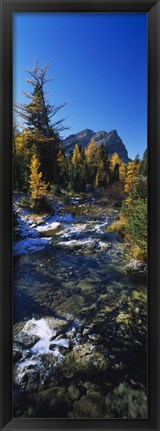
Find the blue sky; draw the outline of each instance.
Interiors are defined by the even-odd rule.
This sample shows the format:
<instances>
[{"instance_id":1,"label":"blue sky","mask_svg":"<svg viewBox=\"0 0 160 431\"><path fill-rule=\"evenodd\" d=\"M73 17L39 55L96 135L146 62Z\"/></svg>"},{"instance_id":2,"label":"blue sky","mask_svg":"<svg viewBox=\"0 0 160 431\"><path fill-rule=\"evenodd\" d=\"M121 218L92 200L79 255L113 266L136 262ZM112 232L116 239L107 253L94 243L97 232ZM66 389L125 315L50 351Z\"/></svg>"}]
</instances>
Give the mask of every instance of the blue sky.
<instances>
[{"instance_id":1,"label":"blue sky","mask_svg":"<svg viewBox=\"0 0 160 431\"><path fill-rule=\"evenodd\" d=\"M22 91L31 91L30 85L25 83L27 75L24 69L33 67L35 58L38 58L39 66L49 61L48 75L55 78L46 85L48 92L48 99L51 104L57 105L67 101L67 105L57 114L57 119L66 117L64 124L71 128L63 133L63 137L87 128L95 131L116 129L127 149L130 157L134 158L138 151L141 157L147 145L147 14L143 13L136 14L132 13L23 13L15 13L13 21L13 66L14 74L13 79L14 103L28 101L23 98Z\"/></svg>"}]
</instances>

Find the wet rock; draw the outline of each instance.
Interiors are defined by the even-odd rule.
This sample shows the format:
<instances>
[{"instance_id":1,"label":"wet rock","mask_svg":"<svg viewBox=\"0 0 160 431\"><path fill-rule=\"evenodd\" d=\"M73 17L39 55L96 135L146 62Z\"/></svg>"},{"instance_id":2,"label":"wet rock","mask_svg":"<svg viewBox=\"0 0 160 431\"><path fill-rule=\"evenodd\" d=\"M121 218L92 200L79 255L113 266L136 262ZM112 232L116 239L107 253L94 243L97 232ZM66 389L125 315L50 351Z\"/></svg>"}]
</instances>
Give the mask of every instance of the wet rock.
<instances>
[{"instance_id":1,"label":"wet rock","mask_svg":"<svg viewBox=\"0 0 160 431\"><path fill-rule=\"evenodd\" d=\"M146 272L147 270L147 265L145 263L137 261L136 259L131 259L129 263L126 265L125 266L126 270L129 272Z\"/></svg>"},{"instance_id":2,"label":"wet rock","mask_svg":"<svg viewBox=\"0 0 160 431\"><path fill-rule=\"evenodd\" d=\"M96 245L96 250L102 251L107 249L111 247L111 245L112 244L101 241L99 241Z\"/></svg>"},{"instance_id":3,"label":"wet rock","mask_svg":"<svg viewBox=\"0 0 160 431\"><path fill-rule=\"evenodd\" d=\"M47 317L46 319L45 317L45 320L51 330L54 330L56 332L56 336L60 335L62 332L63 331L67 328L68 324L68 323L69 322L64 319L60 319L51 317Z\"/></svg>"},{"instance_id":4,"label":"wet rock","mask_svg":"<svg viewBox=\"0 0 160 431\"><path fill-rule=\"evenodd\" d=\"M107 361L103 355L102 353L95 351L93 346L89 343L83 343L85 344L76 347L70 353L68 356L68 361L70 361L70 366L73 366L76 370L78 372L80 371L84 373L87 373L87 375L92 375L96 372L97 373L102 372L107 366Z\"/></svg>"},{"instance_id":5,"label":"wet rock","mask_svg":"<svg viewBox=\"0 0 160 431\"><path fill-rule=\"evenodd\" d=\"M91 320L95 315L96 317L97 311L97 306L94 302L88 309L88 307L84 307L80 312L80 316L83 320L84 318L86 319L86 323L88 323L88 319L90 322L90 318ZM92 291L93 293L93 288Z\"/></svg>"},{"instance_id":6,"label":"wet rock","mask_svg":"<svg viewBox=\"0 0 160 431\"><path fill-rule=\"evenodd\" d=\"M54 352L59 351L61 355L64 355L69 346L69 343L66 343L66 344L62 342L62 343L59 344L55 343L50 344L49 349Z\"/></svg>"},{"instance_id":7,"label":"wet rock","mask_svg":"<svg viewBox=\"0 0 160 431\"><path fill-rule=\"evenodd\" d=\"M60 303L57 305L56 310L59 313L63 315L63 314L65 315L67 313L73 313L74 315L78 315L79 311L80 312L84 305L84 299L82 296L75 294L71 294L73 295L68 298L64 298L64 299L63 303L60 299Z\"/></svg>"},{"instance_id":8,"label":"wet rock","mask_svg":"<svg viewBox=\"0 0 160 431\"><path fill-rule=\"evenodd\" d=\"M25 390L26 392L33 393L37 391L38 390L39 382L39 372L35 365L34 364L30 364L28 365L20 366L17 368L17 372L15 372L13 373L14 383L20 387L21 391L23 391Z\"/></svg>"},{"instance_id":9,"label":"wet rock","mask_svg":"<svg viewBox=\"0 0 160 431\"><path fill-rule=\"evenodd\" d=\"M33 347L36 342L40 340L39 336L38 336L34 334L30 334L22 330L14 337L14 341L18 342L20 344L24 347L29 347L27 348Z\"/></svg>"},{"instance_id":10,"label":"wet rock","mask_svg":"<svg viewBox=\"0 0 160 431\"><path fill-rule=\"evenodd\" d=\"M118 418L139 419L143 419L147 418L147 398L144 391L140 389L133 389L132 386L124 382L119 384L115 389L106 396L106 413L105 418Z\"/></svg>"},{"instance_id":11,"label":"wet rock","mask_svg":"<svg viewBox=\"0 0 160 431\"><path fill-rule=\"evenodd\" d=\"M85 336L89 334L90 334L91 330L92 330L93 324L91 324L89 325L83 329L82 335Z\"/></svg>"},{"instance_id":12,"label":"wet rock","mask_svg":"<svg viewBox=\"0 0 160 431\"><path fill-rule=\"evenodd\" d=\"M89 340L93 343L96 343L102 340L101 336L97 334L91 334L88 336Z\"/></svg>"},{"instance_id":13,"label":"wet rock","mask_svg":"<svg viewBox=\"0 0 160 431\"><path fill-rule=\"evenodd\" d=\"M89 289L89 291L94 289L94 283L87 280L87 278L84 278L86 279L80 281L78 285L78 286L82 291L85 290L83 291L88 291Z\"/></svg>"},{"instance_id":14,"label":"wet rock","mask_svg":"<svg viewBox=\"0 0 160 431\"><path fill-rule=\"evenodd\" d=\"M80 395L80 391L79 390L73 382L69 385L68 390L69 397L73 400L73 401L78 399Z\"/></svg>"},{"instance_id":15,"label":"wet rock","mask_svg":"<svg viewBox=\"0 0 160 431\"><path fill-rule=\"evenodd\" d=\"M21 359L22 357L23 351L22 347L20 343L14 343L13 346L13 361L15 362Z\"/></svg>"},{"instance_id":16,"label":"wet rock","mask_svg":"<svg viewBox=\"0 0 160 431\"><path fill-rule=\"evenodd\" d=\"M67 334L66 332L66 338L69 340L73 340L77 332L77 328L73 327Z\"/></svg>"}]
</instances>

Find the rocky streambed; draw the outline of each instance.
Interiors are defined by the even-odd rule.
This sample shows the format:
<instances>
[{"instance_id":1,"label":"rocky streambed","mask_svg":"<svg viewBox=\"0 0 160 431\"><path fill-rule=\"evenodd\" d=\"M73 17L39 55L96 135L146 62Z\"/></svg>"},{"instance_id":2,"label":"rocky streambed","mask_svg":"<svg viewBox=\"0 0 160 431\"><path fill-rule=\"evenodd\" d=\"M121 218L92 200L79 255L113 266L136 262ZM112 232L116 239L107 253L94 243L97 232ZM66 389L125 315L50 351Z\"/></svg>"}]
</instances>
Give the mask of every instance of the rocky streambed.
<instances>
[{"instance_id":1,"label":"rocky streambed","mask_svg":"<svg viewBox=\"0 0 160 431\"><path fill-rule=\"evenodd\" d=\"M117 234L107 232L107 227L118 214L105 200L99 201L92 197L85 203L73 198L68 207L60 204L54 216L40 217L34 215L15 204L16 221L14 231L14 261L13 302L14 316L13 339L13 383L14 417L28 417L103 418L147 418L147 291L144 275L127 271L123 242Z\"/></svg>"}]
</instances>

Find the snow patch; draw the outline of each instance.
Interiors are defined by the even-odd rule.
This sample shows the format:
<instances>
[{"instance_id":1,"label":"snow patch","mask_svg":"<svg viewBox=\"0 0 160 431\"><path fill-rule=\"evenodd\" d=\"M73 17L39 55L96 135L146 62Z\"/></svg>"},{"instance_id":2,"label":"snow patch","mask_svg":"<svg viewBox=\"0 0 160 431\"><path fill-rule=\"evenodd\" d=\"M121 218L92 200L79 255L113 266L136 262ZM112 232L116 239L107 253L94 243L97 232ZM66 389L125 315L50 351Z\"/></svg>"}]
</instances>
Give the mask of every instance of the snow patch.
<instances>
[{"instance_id":1,"label":"snow patch","mask_svg":"<svg viewBox=\"0 0 160 431\"><path fill-rule=\"evenodd\" d=\"M72 227L66 228L63 232L59 232L58 235L62 236L64 238L68 238L74 235L79 235L86 230L87 226L88 225L84 224L77 223L77 224L70 226Z\"/></svg>"},{"instance_id":2,"label":"snow patch","mask_svg":"<svg viewBox=\"0 0 160 431\"><path fill-rule=\"evenodd\" d=\"M51 223L46 223L45 225L39 226L35 229L39 232L46 232L50 231L55 230L60 226L60 222L53 222Z\"/></svg>"},{"instance_id":3,"label":"snow patch","mask_svg":"<svg viewBox=\"0 0 160 431\"><path fill-rule=\"evenodd\" d=\"M76 247L88 245L93 244L93 246L95 245L95 241L92 240L94 239L90 237L87 239L81 240L77 240L75 239L67 241L63 241L59 242L59 246L60 245L68 247Z\"/></svg>"}]
</instances>

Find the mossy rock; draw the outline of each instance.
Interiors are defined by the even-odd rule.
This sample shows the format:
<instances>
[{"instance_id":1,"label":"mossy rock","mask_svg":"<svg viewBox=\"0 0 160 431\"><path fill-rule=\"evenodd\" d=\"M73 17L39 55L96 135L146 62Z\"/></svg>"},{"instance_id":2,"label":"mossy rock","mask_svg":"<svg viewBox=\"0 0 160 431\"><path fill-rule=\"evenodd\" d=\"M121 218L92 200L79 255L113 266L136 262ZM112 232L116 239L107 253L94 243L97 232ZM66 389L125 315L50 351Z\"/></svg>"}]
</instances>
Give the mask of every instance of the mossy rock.
<instances>
[{"instance_id":1,"label":"mossy rock","mask_svg":"<svg viewBox=\"0 0 160 431\"><path fill-rule=\"evenodd\" d=\"M145 304L147 303L147 288L146 291L140 291L136 290L132 291L131 296L131 300L135 301L139 301L137 302Z\"/></svg>"},{"instance_id":2,"label":"mossy rock","mask_svg":"<svg viewBox=\"0 0 160 431\"><path fill-rule=\"evenodd\" d=\"M70 297L65 299L64 297L63 302L56 306L56 303L55 306L55 311L61 314L62 315L67 312L68 313L70 313L74 315L77 315L84 305L84 299L82 296L78 295L73 295Z\"/></svg>"},{"instance_id":3,"label":"mossy rock","mask_svg":"<svg viewBox=\"0 0 160 431\"><path fill-rule=\"evenodd\" d=\"M24 326L26 322L21 321L13 325L13 337L19 333L20 331Z\"/></svg>"},{"instance_id":4,"label":"mossy rock","mask_svg":"<svg viewBox=\"0 0 160 431\"><path fill-rule=\"evenodd\" d=\"M123 323L128 324L130 320L130 315L127 313L123 311L120 311L120 313L118 315L115 319L116 322L119 323Z\"/></svg>"},{"instance_id":5,"label":"mossy rock","mask_svg":"<svg viewBox=\"0 0 160 431\"><path fill-rule=\"evenodd\" d=\"M78 388L74 383L75 382L71 382L71 383L68 388L68 394L71 399L72 401L73 399L73 401L78 399L80 396L80 392Z\"/></svg>"},{"instance_id":6,"label":"mossy rock","mask_svg":"<svg viewBox=\"0 0 160 431\"><path fill-rule=\"evenodd\" d=\"M86 279L82 280L78 283L78 287L83 291L88 292L92 292L95 288L95 282L91 281L89 280L91 279L84 278Z\"/></svg>"},{"instance_id":7,"label":"mossy rock","mask_svg":"<svg viewBox=\"0 0 160 431\"><path fill-rule=\"evenodd\" d=\"M92 345L90 343L86 343L80 346L79 346L68 354L67 358L67 362L69 365L69 367L73 367L79 374L79 372L84 373L88 375L93 375L96 373L100 373L106 369L107 367L107 361L103 354L94 350Z\"/></svg>"},{"instance_id":8,"label":"mossy rock","mask_svg":"<svg viewBox=\"0 0 160 431\"><path fill-rule=\"evenodd\" d=\"M105 406L105 400L103 396L97 392L94 392L94 391L82 397L79 401L75 401L74 404L73 417L78 419L87 418L87 419L104 418Z\"/></svg>"},{"instance_id":9,"label":"mossy rock","mask_svg":"<svg viewBox=\"0 0 160 431\"><path fill-rule=\"evenodd\" d=\"M145 392L141 389L135 389L130 385L124 382L119 384L115 389L106 396L106 413L105 418L117 418L138 419L147 419L147 398Z\"/></svg>"}]
</instances>

